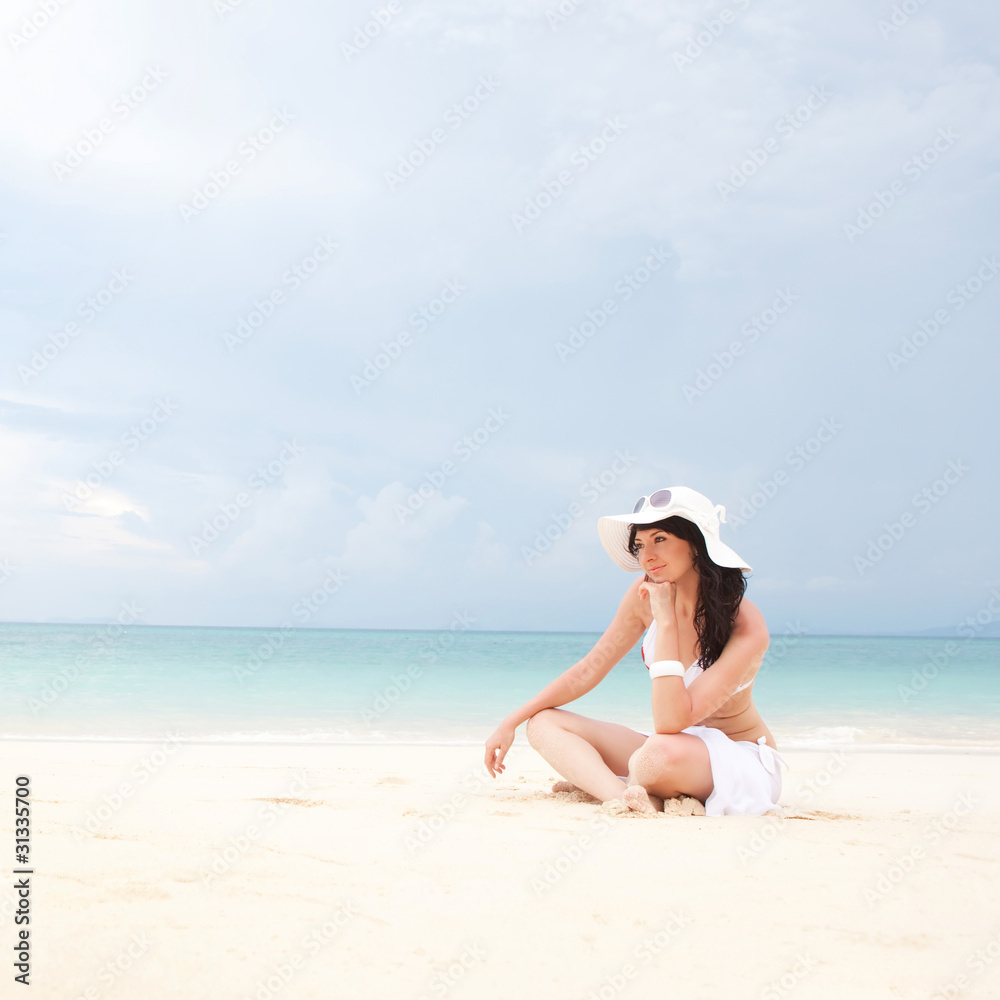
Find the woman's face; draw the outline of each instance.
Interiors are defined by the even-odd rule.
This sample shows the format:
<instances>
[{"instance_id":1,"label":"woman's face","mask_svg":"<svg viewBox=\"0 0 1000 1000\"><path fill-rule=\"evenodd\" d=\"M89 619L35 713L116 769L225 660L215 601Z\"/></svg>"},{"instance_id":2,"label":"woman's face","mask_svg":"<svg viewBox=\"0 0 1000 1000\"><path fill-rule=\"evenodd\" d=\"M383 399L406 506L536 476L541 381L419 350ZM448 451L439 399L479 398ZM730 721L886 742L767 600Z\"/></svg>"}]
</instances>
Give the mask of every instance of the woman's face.
<instances>
[{"instance_id":1,"label":"woman's face","mask_svg":"<svg viewBox=\"0 0 1000 1000\"><path fill-rule=\"evenodd\" d=\"M694 564L691 544L661 528L637 530L635 538L636 557L641 567L654 583L676 582L693 569Z\"/></svg>"}]
</instances>

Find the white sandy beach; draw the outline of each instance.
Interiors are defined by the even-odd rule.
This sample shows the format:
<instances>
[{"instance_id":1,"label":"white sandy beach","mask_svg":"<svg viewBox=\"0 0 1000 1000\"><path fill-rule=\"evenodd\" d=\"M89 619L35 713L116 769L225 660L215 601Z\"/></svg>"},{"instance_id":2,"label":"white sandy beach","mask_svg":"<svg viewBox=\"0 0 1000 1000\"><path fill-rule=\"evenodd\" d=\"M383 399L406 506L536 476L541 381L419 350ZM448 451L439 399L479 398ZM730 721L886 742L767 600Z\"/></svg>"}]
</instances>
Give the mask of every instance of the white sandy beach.
<instances>
[{"instance_id":1,"label":"white sandy beach","mask_svg":"<svg viewBox=\"0 0 1000 1000\"><path fill-rule=\"evenodd\" d=\"M487 777L480 747L120 744L1 742L4 856L13 858L13 777L30 774L32 794L31 996L34 1000L348 998L474 997L478 1000L678 997L691 1000L797 996L810 1000L945 996L1000 997L1000 754L788 751L781 816L608 817L594 802L547 791L556 775L528 745L514 744L503 778ZM4 955L12 953L15 898L10 875L0 891Z\"/></svg>"}]
</instances>

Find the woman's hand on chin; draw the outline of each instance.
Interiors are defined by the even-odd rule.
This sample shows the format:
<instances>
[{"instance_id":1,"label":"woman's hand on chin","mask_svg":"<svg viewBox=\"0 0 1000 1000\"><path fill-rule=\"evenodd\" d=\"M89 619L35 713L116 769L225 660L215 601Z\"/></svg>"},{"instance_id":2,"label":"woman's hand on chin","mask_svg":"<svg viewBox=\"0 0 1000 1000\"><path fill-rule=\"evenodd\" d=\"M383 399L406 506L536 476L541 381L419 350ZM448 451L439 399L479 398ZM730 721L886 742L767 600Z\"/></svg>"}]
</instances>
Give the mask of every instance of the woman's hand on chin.
<instances>
[{"instance_id":1,"label":"woman's hand on chin","mask_svg":"<svg viewBox=\"0 0 1000 1000\"><path fill-rule=\"evenodd\" d=\"M640 599L649 601L654 620L659 624L666 625L675 624L676 620L675 604L676 596L676 584L670 581L659 583L645 581L640 584L638 591Z\"/></svg>"}]
</instances>

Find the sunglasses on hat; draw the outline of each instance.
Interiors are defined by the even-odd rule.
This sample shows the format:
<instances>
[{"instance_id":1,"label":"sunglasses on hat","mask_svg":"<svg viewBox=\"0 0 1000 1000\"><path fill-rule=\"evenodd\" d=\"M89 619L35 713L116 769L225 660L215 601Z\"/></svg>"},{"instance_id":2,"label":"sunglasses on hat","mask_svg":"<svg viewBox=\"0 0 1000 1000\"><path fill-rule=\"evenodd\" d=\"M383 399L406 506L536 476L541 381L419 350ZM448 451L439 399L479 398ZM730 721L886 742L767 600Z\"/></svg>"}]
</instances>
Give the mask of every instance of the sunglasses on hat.
<instances>
[{"instance_id":1,"label":"sunglasses on hat","mask_svg":"<svg viewBox=\"0 0 1000 1000\"><path fill-rule=\"evenodd\" d=\"M662 509L668 507L672 499L672 495L670 489L660 489L648 497L643 496L638 499L635 504L632 511L633 514L641 512L648 506L658 509Z\"/></svg>"}]
</instances>

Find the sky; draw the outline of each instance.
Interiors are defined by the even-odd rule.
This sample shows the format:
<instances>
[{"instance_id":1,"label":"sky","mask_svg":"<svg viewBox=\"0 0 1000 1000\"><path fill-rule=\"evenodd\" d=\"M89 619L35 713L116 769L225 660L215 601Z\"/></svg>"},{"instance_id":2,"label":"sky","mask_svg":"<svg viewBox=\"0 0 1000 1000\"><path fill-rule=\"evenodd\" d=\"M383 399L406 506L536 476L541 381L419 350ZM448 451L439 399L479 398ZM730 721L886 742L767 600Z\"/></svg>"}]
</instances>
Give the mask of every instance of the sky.
<instances>
[{"instance_id":1,"label":"sky","mask_svg":"<svg viewBox=\"0 0 1000 1000\"><path fill-rule=\"evenodd\" d=\"M73 3L10 0L0 23L0 324L0 620L49 622L116 619L127 606L147 624L443 629L460 614L480 629L603 631L632 579L611 562L597 538L597 517L631 510L636 498L664 486L689 485L727 508L721 535L753 568L748 591L775 633L879 633L951 626L1000 616L996 465L1000 10L976 3L614 2L267 2L263 0Z\"/></svg>"}]
</instances>

